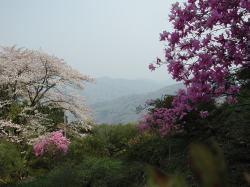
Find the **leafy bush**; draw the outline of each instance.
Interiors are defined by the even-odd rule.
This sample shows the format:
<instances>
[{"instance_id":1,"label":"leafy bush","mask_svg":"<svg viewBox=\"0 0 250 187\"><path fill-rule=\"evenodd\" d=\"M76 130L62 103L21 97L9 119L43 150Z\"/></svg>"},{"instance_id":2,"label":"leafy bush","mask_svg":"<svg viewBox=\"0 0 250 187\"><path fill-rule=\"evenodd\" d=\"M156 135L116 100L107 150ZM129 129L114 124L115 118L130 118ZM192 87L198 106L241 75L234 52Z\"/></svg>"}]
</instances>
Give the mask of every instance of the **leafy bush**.
<instances>
[{"instance_id":1,"label":"leafy bush","mask_svg":"<svg viewBox=\"0 0 250 187\"><path fill-rule=\"evenodd\" d=\"M83 186L97 186L95 187L102 186L117 186L122 183L122 179L124 178L123 174L124 166L123 166L121 161L111 160L113 159L107 158L95 158L91 157L84 160L83 163L76 167L78 168L80 172L79 173L81 177L83 180L82 182Z\"/></svg>"},{"instance_id":2,"label":"leafy bush","mask_svg":"<svg viewBox=\"0 0 250 187\"><path fill-rule=\"evenodd\" d=\"M129 162L138 162L143 163L147 165L159 168L168 173L172 173L176 170L180 170L186 174L188 179L190 177L189 174L190 172L188 166L188 161L185 155L186 155L188 144L183 137L163 137L153 134L153 135L142 138L137 143L132 146L122 155L122 159L123 159Z\"/></svg>"},{"instance_id":3,"label":"leafy bush","mask_svg":"<svg viewBox=\"0 0 250 187\"><path fill-rule=\"evenodd\" d=\"M87 141L88 137L85 138L77 138L72 140L70 145L69 146L69 150L66 156L67 158L68 159L72 161L73 160L77 161L81 161L86 155L86 150L87 150L85 142L86 139ZM88 149L90 149L89 147Z\"/></svg>"},{"instance_id":4,"label":"leafy bush","mask_svg":"<svg viewBox=\"0 0 250 187\"><path fill-rule=\"evenodd\" d=\"M26 186L24 187L30 186L35 187L44 186L48 187L75 186L84 186L99 187L99 186L103 187L108 186L106 187L127 186L137 186L136 180L137 178L131 178L135 176L135 173L130 173L127 165L123 164L122 161L117 160L109 158L103 158L87 157L81 162L77 164L70 164L68 163L52 169L49 173L35 181L27 184L23 184L18 186ZM141 172L142 169L139 167L133 167L133 171Z\"/></svg>"},{"instance_id":5,"label":"leafy bush","mask_svg":"<svg viewBox=\"0 0 250 187\"><path fill-rule=\"evenodd\" d=\"M5 142L1 141L0 144L0 184L3 183L11 183L21 179L25 174L27 172L25 166L25 162L22 158L20 152L15 144Z\"/></svg>"},{"instance_id":6,"label":"leafy bush","mask_svg":"<svg viewBox=\"0 0 250 187\"><path fill-rule=\"evenodd\" d=\"M140 135L135 125L131 124L126 124L128 125L104 125L96 126L93 130L92 134L87 136L81 140L80 139L76 140L72 144L70 147L70 154L73 152L79 156L79 154L99 156L109 156L114 157L119 155L123 152L129 147L132 140L136 137Z\"/></svg>"},{"instance_id":7,"label":"leafy bush","mask_svg":"<svg viewBox=\"0 0 250 187\"><path fill-rule=\"evenodd\" d=\"M226 174L226 170L224 158L222 151L218 144L212 139L209 139L206 144L194 143L190 145L189 151L189 155L192 171L196 177L196 184L191 186L211 187L220 186L227 187ZM178 173L165 175L165 173L160 170L155 169L150 167L150 172L148 184L149 187L168 187L172 186L179 187L185 187L189 186L184 177Z\"/></svg>"}]
</instances>

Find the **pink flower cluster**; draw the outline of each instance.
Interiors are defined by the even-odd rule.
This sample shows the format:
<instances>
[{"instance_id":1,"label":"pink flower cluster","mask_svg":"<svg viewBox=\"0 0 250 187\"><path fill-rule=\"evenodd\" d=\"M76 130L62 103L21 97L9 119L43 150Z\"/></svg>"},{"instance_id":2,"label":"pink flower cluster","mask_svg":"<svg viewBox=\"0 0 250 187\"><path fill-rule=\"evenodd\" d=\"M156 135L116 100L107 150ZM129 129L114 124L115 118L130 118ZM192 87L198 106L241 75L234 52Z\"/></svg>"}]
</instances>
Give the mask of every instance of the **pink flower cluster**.
<instances>
[{"instance_id":1,"label":"pink flower cluster","mask_svg":"<svg viewBox=\"0 0 250 187\"><path fill-rule=\"evenodd\" d=\"M59 153L67 153L68 149L68 145L71 143L70 140L65 137L62 133L64 131L60 130L58 131L51 132L46 136L40 136L37 140L33 147L35 155L38 156L40 156L47 152L47 153L54 154L52 155Z\"/></svg>"},{"instance_id":2,"label":"pink flower cluster","mask_svg":"<svg viewBox=\"0 0 250 187\"><path fill-rule=\"evenodd\" d=\"M208 111L200 111L200 114L201 118L206 118L208 115Z\"/></svg>"},{"instance_id":3,"label":"pink flower cluster","mask_svg":"<svg viewBox=\"0 0 250 187\"><path fill-rule=\"evenodd\" d=\"M140 121L139 130L143 131L151 129L155 129L159 130L162 135L166 135L170 130L179 128L179 125L175 124L174 123L177 122L177 118L175 113L173 109L161 108L157 108L152 112L148 113L144 116L143 120ZM166 121L171 122L173 122L171 123L166 123Z\"/></svg>"},{"instance_id":4,"label":"pink flower cluster","mask_svg":"<svg viewBox=\"0 0 250 187\"><path fill-rule=\"evenodd\" d=\"M179 96L174 97L173 101L172 102L172 108L154 108L152 112L148 113L144 116L143 120L140 121L139 130L144 131L144 130L153 129L155 128L159 130L162 135L166 135L170 130L179 130L183 126L180 122L187 113L193 109L188 103L188 98L186 94L185 90L179 90L178 95Z\"/></svg>"},{"instance_id":5,"label":"pink flower cluster","mask_svg":"<svg viewBox=\"0 0 250 187\"><path fill-rule=\"evenodd\" d=\"M233 103L237 102L237 98L241 85L235 74L245 68L250 68L250 0L188 0L188 2L180 4L180 3L173 4L169 19L172 23L174 28L172 32L163 31L160 35L160 41L166 42L165 55L165 60L161 60L157 58L155 63L149 65L149 69L154 70L163 64L167 64L168 71L176 81L182 81L186 86L186 90L181 90L174 99L172 104L173 108L169 109L164 109L164 116L159 126L170 126L176 124L176 121L180 121L189 111L197 109L196 104L209 102L216 97L226 96L228 102ZM157 119L158 113L145 116L144 122L152 119ZM203 119L209 114L205 111L201 111L200 115ZM145 122L143 127L147 126Z\"/></svg>"}]
</instances>

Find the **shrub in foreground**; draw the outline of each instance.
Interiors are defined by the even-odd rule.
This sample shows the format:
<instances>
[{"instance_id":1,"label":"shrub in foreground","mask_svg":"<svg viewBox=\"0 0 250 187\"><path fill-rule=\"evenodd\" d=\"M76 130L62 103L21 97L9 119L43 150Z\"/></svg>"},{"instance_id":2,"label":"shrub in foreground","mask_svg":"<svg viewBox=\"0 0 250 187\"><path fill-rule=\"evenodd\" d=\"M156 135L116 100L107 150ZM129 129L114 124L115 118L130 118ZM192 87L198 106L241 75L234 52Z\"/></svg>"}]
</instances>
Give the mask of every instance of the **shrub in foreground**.
<instances>
[{"instance_id":1,"label":"shrub in foreground","mask_svg":"<svg viewBox=\"0 0 250 187\"><path fill-rule=\"evenodd\" d=\"M142 167L138 165L138 166L135 165L131 167L125 164L121 161L109 158L86 157L82 162L75 164L67 163L63 165L54 168L47 174L30 183L24 184L19 184L18 186L30 187L28 186L36 187L44 187L42 186L51 187L59 187L63 186L67 187L82 186L100 187L133 186L138 186L137 179L138 181L138 177L135 172L142 174Z\"/></svg>"},{"instance_id":2,"label":"shrub in foreground","mask_svg":"<svg viewBox=\"0 0 250 187\"><path fill-rule=\"evenodd\" d=\"M11 183L15 182L19 180L25 175L26 171L25 167L25 163L21 156L20 152L15 144L2 141L0 141L0 184L3 183Z\"/></svg>"}]
</instances>

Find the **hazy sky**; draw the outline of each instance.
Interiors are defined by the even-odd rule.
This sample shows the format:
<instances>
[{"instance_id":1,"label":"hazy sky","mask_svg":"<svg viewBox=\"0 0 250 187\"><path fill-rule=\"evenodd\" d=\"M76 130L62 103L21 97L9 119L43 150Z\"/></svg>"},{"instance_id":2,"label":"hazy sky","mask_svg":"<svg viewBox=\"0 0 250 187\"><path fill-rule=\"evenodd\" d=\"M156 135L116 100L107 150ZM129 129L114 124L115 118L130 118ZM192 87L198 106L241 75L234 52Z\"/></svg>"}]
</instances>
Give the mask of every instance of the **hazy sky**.
<instances>
[{"instance_id":1,"label":"hazy sky","mask_svg":"<svg viewBox=\"0 0 250 187\"><path fill-rule=\"evenodd\" d=\"M157 56L163 56L164 43L159 42L159 33L164 30L168 30L172 27L168 21L168 16L171 6L177 0L0 0L0 21L1 25L0 34L0 45L15 45L32 49L41 49L45 52L65 59L72 67L85 74L95 77L108 76L118 78L136 79L141 78L145 79L166 80L170 79L165 67L160 68L155 72L150 72L147 67Z\"/></svg>"}]
</instances>

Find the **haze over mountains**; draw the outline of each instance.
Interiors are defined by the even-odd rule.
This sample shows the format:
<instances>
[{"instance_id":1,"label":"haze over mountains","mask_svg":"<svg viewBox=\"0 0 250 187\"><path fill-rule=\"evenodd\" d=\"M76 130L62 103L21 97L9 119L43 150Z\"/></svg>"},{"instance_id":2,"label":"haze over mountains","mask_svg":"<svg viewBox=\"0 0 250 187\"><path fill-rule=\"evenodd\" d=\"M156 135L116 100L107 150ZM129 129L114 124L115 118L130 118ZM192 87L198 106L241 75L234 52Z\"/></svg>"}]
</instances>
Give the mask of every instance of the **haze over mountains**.
<instances>
[{"instance_id":1,"label":"haze over mountains","mask_svg":"<svg viewBox=\"0 0 250 187\"><path fill-rule=\"evenodd\" d=\"M106 77L100 77L102 78L97 78L94 83L87 84L83 93L85 98L86 98L88 103L91 104L95 104L100 102L113 100L122 96L125 96L133 94L141 94L154 91L162 88L170 84L166 81L158 81L142 79L133 80L125 79L117 79Z\"/></svg>"},{"instance_id":2,"label":"haze over mountains","mask_svg":"<svg viewBox=\"0 0 250 187\"><path fill-rule=\"evenodd\" d=\"M116 79L105 77L96 79L94 84L87 84L84 91L79 93L84 96L87 100L88 105L94 110L93 118L95 118L95 122L99 124L102 123L116 124L121 123L125 123L137 121L141 118L142 114L136 114L136 108L140 105L144 105L147 100L151 99L155 99L160 97L165 94L174 95L178 89L182 88L184 85L180 84L169 85L167 81L139 80Z\"/></svg>"},{"instance_id":3,"label":"haze over mountains","mask_svg":"<svg viewBox=\"0 0 250 187\"><path fill-rule=\"evenodd\" d=\"M165 94L170 95L174 95L178 89L183 88L182 84L177 84L175 85L167 86L161 89L152 92L140 94L135 94L124 96L121 97L110 101L107 101L90 105L91 107L95 112L94 116L96 120L96 123L111 123L109 124L125 123L138 121L142 117L142 113L136 113L136 108L140 105L144 105L147 100L159 98L163 95Z\"/></svg>"}]
</instances>

